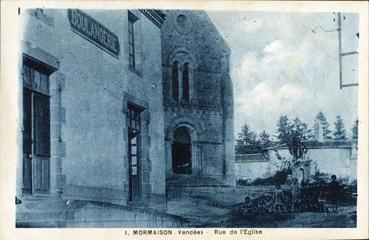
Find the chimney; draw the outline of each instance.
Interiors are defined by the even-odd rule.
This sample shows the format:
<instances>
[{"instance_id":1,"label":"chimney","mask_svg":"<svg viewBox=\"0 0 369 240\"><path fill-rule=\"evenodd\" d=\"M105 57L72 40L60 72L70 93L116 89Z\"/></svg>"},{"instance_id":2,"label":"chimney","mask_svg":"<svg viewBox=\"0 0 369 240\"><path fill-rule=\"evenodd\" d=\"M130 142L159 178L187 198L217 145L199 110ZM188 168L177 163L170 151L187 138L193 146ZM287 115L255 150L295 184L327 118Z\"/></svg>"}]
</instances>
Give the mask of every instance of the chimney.
<instances>
[{"instance_id":1,"label":"chimney","mask_svg":"<svg viewBox=\"0 0 369 240\"><path fill-rule=\"evenodd\" d=\"M318 122L315 122L314 127L314 140L319 142L323 142L324 141L323 132L322 124Z\"/></svg>"}]
</instances>

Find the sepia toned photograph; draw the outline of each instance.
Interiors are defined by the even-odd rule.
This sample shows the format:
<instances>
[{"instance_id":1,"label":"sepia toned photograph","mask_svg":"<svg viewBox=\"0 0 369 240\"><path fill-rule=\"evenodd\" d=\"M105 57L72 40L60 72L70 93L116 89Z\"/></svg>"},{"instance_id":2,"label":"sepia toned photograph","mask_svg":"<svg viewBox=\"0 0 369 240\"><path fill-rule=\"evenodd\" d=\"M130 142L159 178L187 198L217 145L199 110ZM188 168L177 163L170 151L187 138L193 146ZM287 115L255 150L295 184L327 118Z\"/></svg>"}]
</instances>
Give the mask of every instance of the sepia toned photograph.
<instances>
[{"instance_id":1,"label":"sepia toned photograph","mask_svg":"<svg viewBox=\"0 0 369 240\"><path fill-rule=\"evenodd\" d=\"M359 142L367 141L367 118L360 113L360 86L367 86L367 78L361 81L360 74L368 69L360 63L363 52L359 42L368 35L360 29L361 14L352 10L292 11L225 9L205 9L152 7L102 8L40 6L14 8L19 26L19 39L12 39L17 56L14 94L16 101L16 154L13 158L15 185L9 186L15 194L13 226L16 230L30 228L131 229L120 235L202 235L203 229L224 229L211 231L216 235L230 234L261 235L261 229L286 228L333 229L358 229L358 203L366 193L358 187L368 179L360 180L359 167L367 158L358 157L368 149Z\"/></svg>"}]
</instances>

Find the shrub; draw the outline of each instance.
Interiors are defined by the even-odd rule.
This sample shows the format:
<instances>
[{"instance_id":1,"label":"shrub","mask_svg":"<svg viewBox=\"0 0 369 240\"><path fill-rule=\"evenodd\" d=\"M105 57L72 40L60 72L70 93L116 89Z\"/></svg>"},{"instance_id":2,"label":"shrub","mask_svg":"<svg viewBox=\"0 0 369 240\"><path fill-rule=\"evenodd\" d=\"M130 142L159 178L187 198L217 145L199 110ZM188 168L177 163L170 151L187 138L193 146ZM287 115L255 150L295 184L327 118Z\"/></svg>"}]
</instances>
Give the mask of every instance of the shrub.
<instances>
[{"instance_id":1,"label":"shrub","mask_svg":"<svg viewBox=\"0 0 369 240\"><path fill-rule=\"evenodd\" d=\"M264 178L258 178L254 180L251 184L254 185L274 185L278 184L281 185L285 183L289 174L291 174L291 170L289 169L282 169L284 170L280 170L276 171L274 175L270 177Z\"/></svg>"}]
</instances>

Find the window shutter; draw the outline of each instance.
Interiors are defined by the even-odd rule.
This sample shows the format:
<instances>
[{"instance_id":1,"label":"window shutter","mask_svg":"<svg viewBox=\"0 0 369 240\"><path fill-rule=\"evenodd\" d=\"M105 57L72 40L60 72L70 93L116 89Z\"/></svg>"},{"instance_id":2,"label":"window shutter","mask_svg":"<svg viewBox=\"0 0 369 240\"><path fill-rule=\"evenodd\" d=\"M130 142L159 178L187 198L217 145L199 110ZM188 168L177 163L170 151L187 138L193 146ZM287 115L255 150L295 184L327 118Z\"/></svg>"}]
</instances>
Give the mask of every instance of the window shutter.
<instances>
[{"instance_id":1,"label":"window shutter","mask_svg":"<svg viewBox=\"0 0 369 240\"><path fill-rule=\"evenodd\" d=\"M34 151L35 155L49 157L50 155L50 110L49 97L44 95L35 93L33 97L34 111Z\"/></svg>"}]
</instances>

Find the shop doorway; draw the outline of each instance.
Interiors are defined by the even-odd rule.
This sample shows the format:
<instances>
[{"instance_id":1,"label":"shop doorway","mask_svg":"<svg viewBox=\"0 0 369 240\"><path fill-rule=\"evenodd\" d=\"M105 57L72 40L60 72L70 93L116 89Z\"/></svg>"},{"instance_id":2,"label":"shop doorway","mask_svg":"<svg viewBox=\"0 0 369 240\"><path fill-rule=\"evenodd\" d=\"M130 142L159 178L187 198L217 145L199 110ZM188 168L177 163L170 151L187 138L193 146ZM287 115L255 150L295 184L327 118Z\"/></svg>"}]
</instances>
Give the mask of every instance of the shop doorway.
<instances>
[{"instance_id":1,"label":"shop doorway","mask_svg":"<svg viewBox=\"0 0 369 240\"><path fill-rule=\"evenodd\" d=\"M143 109L137 106L132 104L128 104L128 164L129 186L129 201L134 202L139 201L141 194L141 182L140 178L141 174L141 150L140 152L141 146L141 113Z\"/></svg>"},{"instance_id":2,"label":"shop doorway","mask_svg":"<svg viewBox=\"0 0 369 240\"><path fill-rule=\"evenodd\" d=\"M40 64L25 58L23 61L23 130L23 188L22 190L24 194L49 193L50 183L50 106L49 83L49 77L51 70Z\"/></svg>"}]
</instances>

